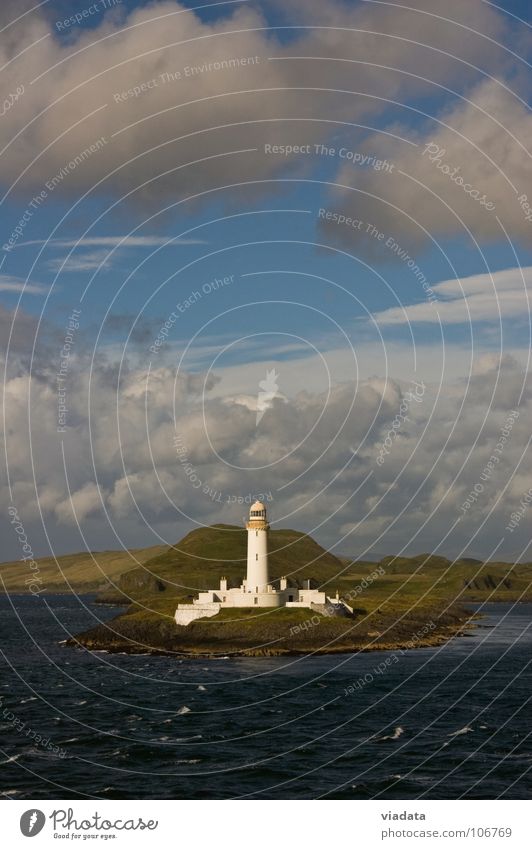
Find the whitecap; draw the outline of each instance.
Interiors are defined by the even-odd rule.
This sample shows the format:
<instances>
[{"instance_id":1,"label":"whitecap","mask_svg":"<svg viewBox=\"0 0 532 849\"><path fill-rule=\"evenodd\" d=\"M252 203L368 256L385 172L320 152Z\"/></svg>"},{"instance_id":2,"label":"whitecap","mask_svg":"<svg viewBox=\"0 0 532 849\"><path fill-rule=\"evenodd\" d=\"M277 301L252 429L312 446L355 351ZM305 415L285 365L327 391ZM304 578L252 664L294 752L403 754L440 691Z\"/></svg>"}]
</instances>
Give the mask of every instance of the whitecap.
<instances>
[{"instance_id":1,"label":"whitecap","mask_svg":"<svg viewBox=\"0 0 532 849\"><path fill-rule=\"evenodd\" d=\"M183 715L187 714L191 712L191 709L185 705L186 706L182 706L177 712L177 715Z\"/></svg>"},{"instance_id":2,"label":"whitecap","mask_svg":"<svg viewBox=\"0 0 532 849\"><path fill-rule=\"evenodd\" d=\"M462 735L471 732L473 732L474 729L469 726L464 726L463 728L459 729L458 730L447 735L449 737L454 737Z\"/></svg>"},{"instance_id":3,"label":"whitecap","mask_svg":"<svg viewBox=\"0 0 532 849\"><path fill-rule=\"evenodd\" d=\"M396 740L404 733L404 729L400 726L397 726L394 731L394 733L390 735L386 735L378 738L375 738L377 741Z\"/></svg>"},{"instance_id":4,"label":"whitecap","mask_svg":"<svg viewBox=\"0 0 532 849\"><path fill-rule=\"evenodd\" d=\"M467 733L472 732L474 729L469 726L465 726L460 729L447 735L449 737L454 738L458 736L461 736ZM444 748L449 745L451 741L447 741L443 745Z\"/></svg>"},{"instance_id":5,"label":"whitecap","mask_svg":"<svg viewBox=\"0 0 532 849\"><path fill-rule=\"evenodd\" d=\"M174 742L179 743L188 742L199 739L202 739L203 735L199 734L198 735L194 735L189 737L183 738L176 738L175 737Z\"/></svg>"},{"instance_id":6,"label":"whitecap","mask_svg":"<svg viewBox=\"0 0 532 849\"><path fill-rule=\"evenodd\" d=\"M27 753L33 757L48 758L56 758L59 756L50 750L37 747L34 747Z\"/></svg>"},{"instance_id":7,"label":"whitecap","mask_svg":"<svg viewBox=\"0 0 532 849\"><path fill-rule=\"evenodd\" d=\"M208 689L205 686L201 685L200 684L197 688L198 691L204 692Z\"/></svg>"},{"instance_id":8,"label":"whitecap","mask_svg":"<svg viewBox=\"0 0 532 849\"><path fill-rule=\"evenodd\" d=\"M19 759L20 755L14 755L5 760L0 762L0 765L3 765L8 764L8 763L17 761Z\"/></svg>"}]
</instances>

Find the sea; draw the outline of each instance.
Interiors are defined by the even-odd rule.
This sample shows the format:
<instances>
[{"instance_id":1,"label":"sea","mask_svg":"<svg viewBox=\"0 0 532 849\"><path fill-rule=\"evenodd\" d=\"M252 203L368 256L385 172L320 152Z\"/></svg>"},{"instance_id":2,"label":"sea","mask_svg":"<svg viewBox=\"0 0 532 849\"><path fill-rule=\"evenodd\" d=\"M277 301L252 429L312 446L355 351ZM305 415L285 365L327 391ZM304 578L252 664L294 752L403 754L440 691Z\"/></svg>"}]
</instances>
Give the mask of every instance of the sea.
<instances>
[{"instance_id":1,"label":"sea","mask_svg":"<svg viewBox=\"0 0 532 849\"><path fill-rule=\"evenodd\" d=\"M36 595L0 596L0 792L4 798L63 799L460 799L530 799L532 788L532 604L487 604L478 609L483 617L464 634L437 648L306 657L187 659L164 656L114 654L64 646L64 641L71 635L116 615L118 610L95 604L92 596Z\"/></svg>"}]
</instances>

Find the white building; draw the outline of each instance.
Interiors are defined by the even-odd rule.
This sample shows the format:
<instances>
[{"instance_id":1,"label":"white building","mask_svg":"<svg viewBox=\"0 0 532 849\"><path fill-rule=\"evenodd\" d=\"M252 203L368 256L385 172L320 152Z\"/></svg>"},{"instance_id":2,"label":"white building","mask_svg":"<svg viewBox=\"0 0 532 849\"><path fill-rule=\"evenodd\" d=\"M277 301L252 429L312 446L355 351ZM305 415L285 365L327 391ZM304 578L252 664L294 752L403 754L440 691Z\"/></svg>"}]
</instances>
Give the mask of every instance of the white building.
<instances>
[{"instance_id":1,"label":"white building","mask_svg":"<svg viewBox=\"0 0 532 849\"><path fill-rule=\"evenodd\" d=\"M280 578L278 590L269 582L268 569L268 532L270 527L267 520L265 505L257 500L250 508L249 520L246 524L248 535L247 558L247 575L239 588L227 588L227 578L221 577L219 589L201 592L192 604L179 604L175 614L175 620L178 625L187 625L196 619L215 616L221 608L252 607L298 607L309 608L315 605L324 605L330 602L337 603L337 599L333 600L327 598L325 592L311 589L308 581L306 589L289 588L286 577Z\"/></svg>"}]
</instances>

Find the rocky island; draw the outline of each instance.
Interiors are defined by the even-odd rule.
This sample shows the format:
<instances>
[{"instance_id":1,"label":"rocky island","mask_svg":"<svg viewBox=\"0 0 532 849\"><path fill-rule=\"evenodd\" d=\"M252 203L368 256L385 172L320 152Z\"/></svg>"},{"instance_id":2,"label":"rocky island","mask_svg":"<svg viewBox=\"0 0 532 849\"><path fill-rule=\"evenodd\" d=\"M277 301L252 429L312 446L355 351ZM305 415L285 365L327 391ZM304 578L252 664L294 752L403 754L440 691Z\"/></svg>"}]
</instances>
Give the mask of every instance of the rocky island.
<instances>
[{"instance_id":1,"label":"rocky island","mask_svg":"<svg viewBox=\"0 0 532 849\"><path fill-rule=\"evenodd\" d=\"M194 530L173 546L117 552L93 552L37 561L50 592L96 592L96 601L121 607L117 616L69 639L67 646L113 652L169 654L181 657L208 656L273 656L405 649L439 645L476 624L472 608L483 601L531 601L532 564L485 563L468 557L455 561L427 553L412 557L387 556L378 562L356 560L331 553L305 534L291 529L269 530L269 579L276 586L285 575L295 595L304 588L322 592L334 603L312 607L223 607L213 616L198 619L184 627L175 623L177 605L191 606L198 593L218 584L220 574L225 576L228 588L240 586L247 559L247 536L245 528L220 524ZM11 563L0 566L6 592L24 592L23 565Z\"/></svg>"}]
</instances>

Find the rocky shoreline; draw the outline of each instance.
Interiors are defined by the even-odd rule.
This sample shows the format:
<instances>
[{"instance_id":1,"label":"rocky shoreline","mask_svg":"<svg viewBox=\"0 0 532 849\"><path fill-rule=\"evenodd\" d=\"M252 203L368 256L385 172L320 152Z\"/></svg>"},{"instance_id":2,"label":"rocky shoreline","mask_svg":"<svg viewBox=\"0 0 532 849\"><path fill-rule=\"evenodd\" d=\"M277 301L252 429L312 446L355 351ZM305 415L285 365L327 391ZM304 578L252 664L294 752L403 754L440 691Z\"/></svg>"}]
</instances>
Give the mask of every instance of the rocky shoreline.
<instances>
[{"instance_id":1,"label":"rocky shoreline","mask_svg":"<svg viewBox=\"0 0 532 849\"><path fill-rule=\"evenodd\" d=\"M123 614L108 622L67 640L65 646L112 653L168 655L178 658L207 658L272 657L353 653L373 651L390 652L441 646L456 636L465 636L468 630L475 626L476 615L456 606L442 615L430 609L407 615L374 614L359 620L315 617L316 624L304 628L305 622L295 622L290 618L272 623L254 620L250 622L200 620L184 628L163 617L138 619L130 613Z\"/></svg>"}]
</instances>

